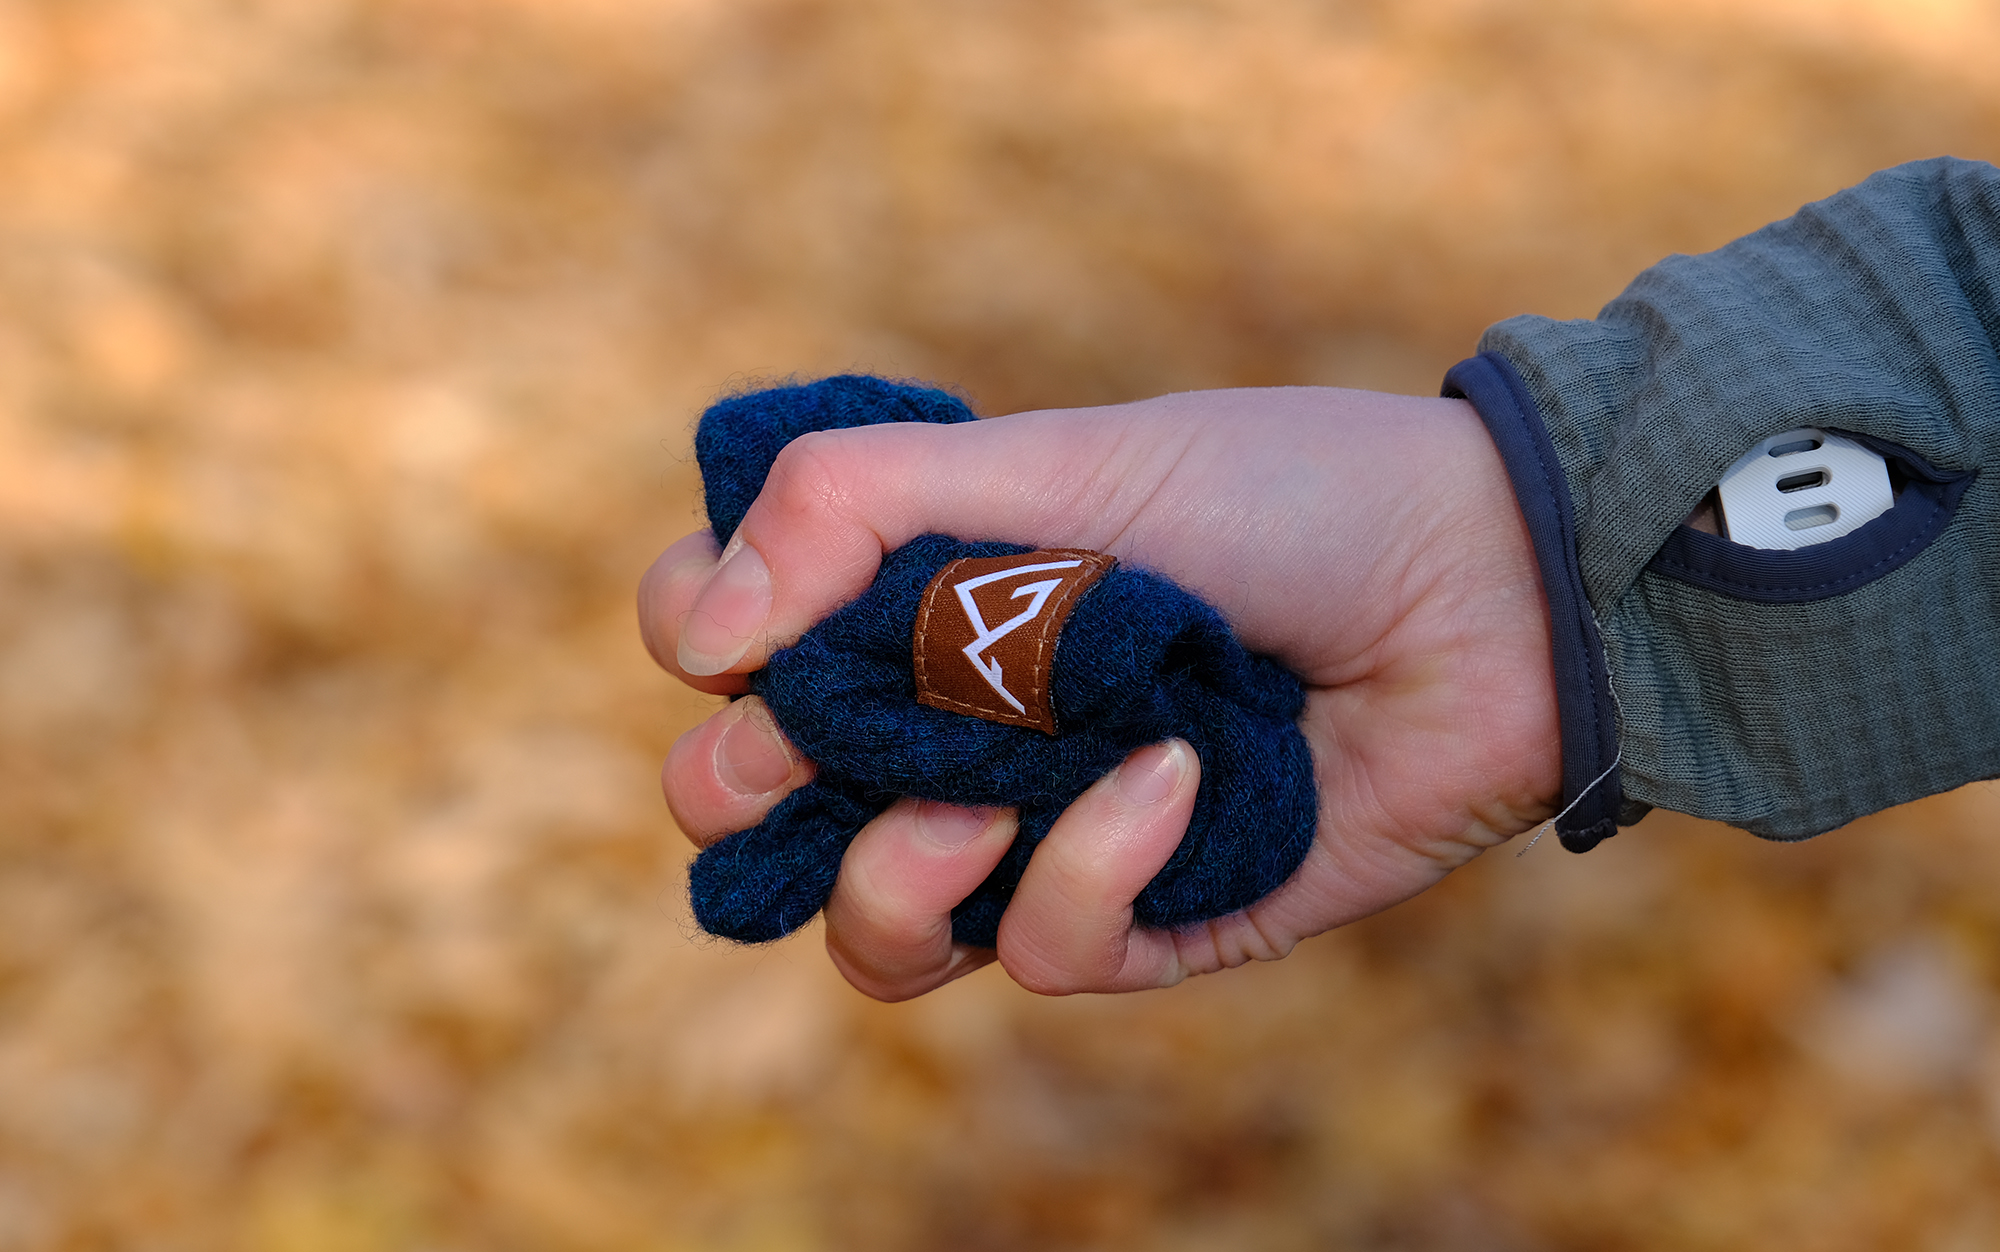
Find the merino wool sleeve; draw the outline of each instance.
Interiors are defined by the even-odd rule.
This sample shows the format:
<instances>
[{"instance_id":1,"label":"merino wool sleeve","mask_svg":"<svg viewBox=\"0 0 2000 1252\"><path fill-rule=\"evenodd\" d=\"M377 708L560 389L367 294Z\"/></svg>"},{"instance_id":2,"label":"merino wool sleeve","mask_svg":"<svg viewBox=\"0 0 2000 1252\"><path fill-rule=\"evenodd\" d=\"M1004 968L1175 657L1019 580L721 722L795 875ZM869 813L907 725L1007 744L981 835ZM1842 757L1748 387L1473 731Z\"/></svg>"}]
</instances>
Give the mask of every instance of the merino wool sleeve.
<instances>
[{"instance_id":1,"label":"merino wool sleeve","mask_svg":"<svg viewBox=\"0 0 2000 1252\"><path fill-rule=\"evenodd\" d=\"M1988 164L1943 158L1892 168L1717 251L1662 260L1589 321L1520 316L1490 327L1476 357L1454 370L1445 391L1472 399L1500 445L1532 531L1555 613L1567 804L1580 812L1557 829L1579 851L1652 805L1725 821L1774 840L1809 837L1890 805L2000 774L2000 290L2000 172ZM1841 539L1787 553L1748 548L1683 524L1725 471L1761 439L1800 426L1847 433L1888 457L1897 494L1891 511ZM1574 601L1576 621L1560 621L1565 594Z\"/></svg>"}]
</instances>

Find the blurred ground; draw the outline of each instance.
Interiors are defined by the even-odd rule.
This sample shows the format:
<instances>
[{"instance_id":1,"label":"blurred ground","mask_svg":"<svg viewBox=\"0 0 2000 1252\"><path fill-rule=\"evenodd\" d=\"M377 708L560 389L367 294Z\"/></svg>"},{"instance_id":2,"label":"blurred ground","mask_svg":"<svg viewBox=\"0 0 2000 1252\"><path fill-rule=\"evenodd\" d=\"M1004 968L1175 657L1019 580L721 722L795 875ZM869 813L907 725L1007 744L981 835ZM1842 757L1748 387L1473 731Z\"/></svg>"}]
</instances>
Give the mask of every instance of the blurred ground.
<instances>
[{"instance_id":1,"label":"blurred ground","mask_svg":"<svg viewBox=\"0 0 2000 1252\"><path fill-rule=\"evenodd\" d=\"M1262 967L1135 999L1036 1002L990 971L910 1006L875 1006L843 988L811 939L745 952L691 940L679 875L688 853L655 794L655 761L705 707L650 669L633 638L629 593L651 553L698 522L687 425L711 395L747 377L868 367L955 383L989 413L1217 385L1322 382L1429 392L1487 322L1519 310L1585 316L1659 255L1706 249L1901 159L2000 155L2000 11L1980 1L1018 0L9 0L0 25L0 1248L204 1250L1373 1249L1970 1249L2000 1246L2000 792L1976 786L1793 848L1661 815L1587 857L1492 855L1426 898Z\"/></svg>"}]
</instances>

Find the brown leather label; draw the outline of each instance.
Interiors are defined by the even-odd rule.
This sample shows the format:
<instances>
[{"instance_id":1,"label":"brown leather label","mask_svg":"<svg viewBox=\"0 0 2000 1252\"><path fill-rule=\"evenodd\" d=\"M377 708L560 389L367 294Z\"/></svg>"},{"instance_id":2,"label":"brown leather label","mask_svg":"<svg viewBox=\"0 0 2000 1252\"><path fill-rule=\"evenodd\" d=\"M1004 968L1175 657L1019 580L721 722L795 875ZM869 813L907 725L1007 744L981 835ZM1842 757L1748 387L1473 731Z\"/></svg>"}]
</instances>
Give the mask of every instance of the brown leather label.
<instances>
[{"instance_id":1,"label":"brown leather label","mask_svg":"<svg viewBox=\"0 0 2000 1252\"><path fill-rule=\"evenodd\" d=\"M1116 564L1111 556L1083 549L1053 549L995 558L963 558L944 566L928 585L920 603L913 634L913 662L920 704L1054 734L1057 728L1050 697L1050 678L1060 632L1079 598Z\"/></svg>"}]
</instances>

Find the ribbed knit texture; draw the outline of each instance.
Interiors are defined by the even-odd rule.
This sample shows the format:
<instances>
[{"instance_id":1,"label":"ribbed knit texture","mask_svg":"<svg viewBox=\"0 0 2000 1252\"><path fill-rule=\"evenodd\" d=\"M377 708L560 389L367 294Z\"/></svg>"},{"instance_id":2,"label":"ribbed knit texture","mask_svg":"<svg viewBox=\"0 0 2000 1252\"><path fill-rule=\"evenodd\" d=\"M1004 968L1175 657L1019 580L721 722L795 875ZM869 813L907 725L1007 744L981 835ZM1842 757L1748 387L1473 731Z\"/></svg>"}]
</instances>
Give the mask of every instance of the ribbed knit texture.
<instances>
[{"instance_id":1,"label":"ribbed knit texture","mask_svg":"<svg viewBox=\"0 0 2000 1252\"><path fill-rule=\"evenodd\" d=\"M910 639L920 596L934 574L952 559L1026 552L1023 546L926 535L887 555L871 588L773 657L750 681L794 745L817 766L816 778L775 807L758 827L729 836L700 854L690 874L697 921L712 933L747 942L774 940L805 924L827 902L846 847L858 829L901 795L1020 809L1019 834L1002 864L952 915L956 939L988 947L1029 857L1063 809L1137 747L1176 736L1188 741L1201 759L1201 782L1190 827L1173 858L1134 902L1139 923L1168 928L1221 916L1253 903L1288 878L1309 849L1316 828L1317 798L1310 751L1296 723L1305 705L1302 684L1277 663L1245 653L1215 609L1160 576L1121 564L1081 598L1063 630L1052 668L1052 698L1062 732L1056 737L917 704ZM892 421L972 421L970 410L944 392L849 376L737 397L705 413L695 442L718 539L734 532L783 444L805 431Z\"/></svg>"},{"instance_id":2,"label":"ribbed knit texture","mask_svg":"<svg viewBox=\"0 0 2000 1252\"><path fill-rule=\"evenodd\" d=\"M1801 838L1869 812L2000 772L2000 475L1992 472L2000 444L2000 171L1982 163L1938 159L1892 169L1708 255L1669 258L1646 272L1592 321L1515 317L1488 330L1480 348L1503 355L1525 379L1560 458L1574 508L1583 582L1601 627L1622 722L1622 781L1631 799L1738 824L1769 838ZM1803 425L1855 432L1909 449L1944 472L1975 475L1955 515L1915 558L1847 591L1808 603L1764 604L1681 582L1652 562L1669 535L1735 459L1765 436Z\"/></svg>"}]
</instances>

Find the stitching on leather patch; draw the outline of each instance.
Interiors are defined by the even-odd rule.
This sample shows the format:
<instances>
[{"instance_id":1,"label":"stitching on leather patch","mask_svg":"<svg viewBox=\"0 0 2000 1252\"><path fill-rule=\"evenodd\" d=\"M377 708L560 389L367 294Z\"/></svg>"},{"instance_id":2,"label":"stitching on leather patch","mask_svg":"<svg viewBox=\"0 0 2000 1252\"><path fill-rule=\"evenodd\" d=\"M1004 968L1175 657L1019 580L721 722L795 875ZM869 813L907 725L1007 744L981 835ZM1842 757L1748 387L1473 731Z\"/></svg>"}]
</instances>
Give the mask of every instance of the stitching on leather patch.
<instances>
[{"instance_id":1,"label":"stitching on leather patch","mask_svg":"<svg viewBox=\"0 0 2000 1252\"><path fill-rule=\"evenodd\" d=\"M1112 556L1084 549L1049 549L1003 557L961 558L943 567L923 592L913 632L913 665L920 704L1055 735L1057 726L1050 695L1053 660L1063 626L1081 596L1116 565Z\"/></svg>"}]
</instances>

